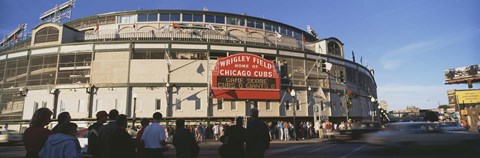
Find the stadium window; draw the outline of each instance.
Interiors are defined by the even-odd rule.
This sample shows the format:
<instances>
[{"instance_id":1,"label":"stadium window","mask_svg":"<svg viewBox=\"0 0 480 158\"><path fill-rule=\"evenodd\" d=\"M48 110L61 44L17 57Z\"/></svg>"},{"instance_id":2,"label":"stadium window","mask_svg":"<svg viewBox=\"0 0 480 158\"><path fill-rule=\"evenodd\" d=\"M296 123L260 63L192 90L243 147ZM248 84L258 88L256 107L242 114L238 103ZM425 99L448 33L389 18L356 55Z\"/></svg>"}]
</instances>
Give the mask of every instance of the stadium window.
<instances>
[{"instance_id":1,"label":"stadium window","mask_svg":"<svg viewBox=\"0 0 480 158\"><path fill-rule=\"evenodd\" d=\"M287 111L291 109L292 105L292 102L293 101L289 100L285 103L287 105L285 107Z\"/></svg>"},{"instance_id":2,"label":"stadium window","mask_svg":"<svg viewBox=\"0 0 480 158\"><path fill-rule=\"evenodd\" d=\"M215 23L215 16L213 15L205 15L205 22L211 23Z\"/></svg>"},{"instance_id":3,"label":"stadium window","mask_svg":"<svg viewBox=\"0 0 480 158\"><path fill-rule=\"evenodd\" d=\"M227 53L225 52L210 52L209 56L211 60L212 59L217 59L222 58L227 56Z\"/></svg>"},{"instance_id":4,"label":"stadium window","mask_svg":"<svg viewBox=\"0 0 480 158\"><path fill-rule=\"evenodd\" d=\"M170 14L168 13L160 13L160 21L170 21Z\"/></svg>"},{"instance_id":5,"label":"stadium window","mask_svg":"<svg viewBox=\"0 0 480 158\"><path fill-rule=\"evenodd\" d=\"M165 50L163 49L136 49L132 51L132 59L164 59L165 54Z\"/></svg>"},{"instance_id":6,"label":"stadium window","mask_svg":"<svg viewBox=\"0 0 480 158\"><path fill-rule=\"evenodd\" d=\"M90 78L89 79L90 73L90 67L92 59L92 53L90 52L80 52L82 53L65 54L61 54L60 57L58 66L59 68L57 80L57 83L61 84L84 83L88 83ZM74 67L85 67L85 69L79 69Z\"/></svg>"},{"instance_id":7,"label":"stadium window","mask_svg":"<svg viewBox=\"0 0 480 158\"><path fill-rule=\"evenodd\" d=\"M249 27L254 28L255 26L254 22L252 20L248 20L247 18L247 27Z\"/></svg>"},{"instance_id":8,"label":"stadium window","mask_svg":"<svg viewBox=\"0 0 480 158\"><path fill-rule=\"evenodd\" d=\"M85 112L86 107L85 100L81 99L78 101L78 107L77 112L83 113L84 112Z\"/></svg>"},{"instance_id":9,"label":"stadium window","mask_svg":"<svg viewBox=\"0 0 480 158\"><path fill-rule=\"evenodd\" d=\"M139 22L143 22L148 21L148 14L138 14L138 17L137 18Z\"/></svg>"},{"instance_id":10,"label":"stadium window","mask_svg":"<svg viewBox=\"0 0 480 158\"><path fill-rule=\"evenodd\" d=\"M193 22L203 22L203 15L201 14L193 14Z\"/></svg>"},{"instance_id":11,"label":"stadium window","mask_svg":"<svg viewBox=\"0 0 480 158\"><path fill-rule=\"evenodd\" d=\"M270 31L272 31L272 25L270 24L265 23L265 30Z\"/></svg>"},{"instance_id":12,"label":"stadium window","mask_svg":"<svg viewBox=\"0 0 480 158\"><path fill-rule=\"evenodd\" d=\"M182 107L181 106L182 100L180 99L176 99L176 103L175 108L177 110L181 110Z\"/></svg>"},{"instance_id":13,"label":"stadium window","mask_svg":"<svg viewBox=\"0 0 480 158\"><path fill-rule=\"evenodd\" d=\"M219 110L223 110L223 100L221 99L217 99L217 109Z\"/></svg>"},{"instance_id":14,"label":"stadium window","mask_svg":"<svg viewBox=\"0 0 480 158\"><path fill-rule=\"evenodd\" d=\"M227 24L233 25L237 25L236 24L237 19L232 17L227 17Z\"/></svg>"},{"instance_id":15,"label":"stadium window","mask_svg":"<svg viewBox=\"0 0 480 158\"><path fill-rule=\"evenodd\" d=\"M170 21L180 21L180 14L178 13L171 13L170 16Z\"/></svg>"},{"instance_id":16,"label":"stadium window","mask_svg":"<svg viewBox=\"0 0 480 158\"><path fill-rule=\"evenodd\" d=\"M36 111L39 107L39 103L38 102L34 102L33 111Z\"/></svg>"},{"instance_id":17,"label":"stadium window","mask_svg":"<svg viewBox=\"0 0 480 158\"><path fill-rule=\"evenodd\" d=\"M266 101L266 110L271 110L271 102L270 101Z\"/></svg>"},{"instance_id":18,"label":"stadium window","mask_svg":"<svg viewBox=\"0 0 480 158\"><path fill-rule=\"evenodd\" d=\"M60 40L59 39L59 30L53 27L47 27L40 29L35 35L35 44L38 43L52 42Z\"/></svg>"},{"instance_id":19,"label":"stadium window","mask_svg":"<svg viewBox=\"0 0 480 158\"><path fill-rule=\"evenodd\" d=\"M52 54L48 54L46 55L34 56L30 56L30 63L28 75L29 75L27 82L27 85L31 86L32 85L39 85L54 84L55 80L55 72L49 71L50 70L57 67L57 55ZM0 74L2 77L3 75L4 74ZM1 69L2 71L3 73L3 69Z\"/></svg>"},{"instance_id":20,"label":"stadium window","mask_svg":"<svg viewBox=\"0 0 480 158\"><path fill-rule=\"evenodd\" d=\"M158 14L156 13L151 13L149 14L148 15L148 21L157 21L158 17Z\"/></svg>"},{"instance_id":21,"label":"stadium window","mask_svg":"<svg viewBox=\"0 0 480 158\"><path fill-rule=\"evenodd\" d=\"M291 36L291 31L287 29L284 29L283 33L288 36Z\"/></svg>"},{"instance_id":22,"label":"stadium window","mask_svg":"<svg viewBox=\"0 0 480 158\"><path fill-rule=\"evenodd\" d=\"M328 54L341 55L341 50L339 45L335 42L331 41L330 43L329 41L327 48L328 46Z\"/></svg>"},{"instance_id":23,"label":"stadium window","mask_svg":"<svg viewBox=\"0 0 480 158\"><path fill-rule=\"evenodd\" d=\"M195 102L195 110L201 110L201 99L196 99Z\"/></svg>"},{"instance_id":24,"label":"stadium window","mask_svg":"<svg viewBox=\"0 0 480 158\"><path fill-rule=\"evenodd\" d=\"M237 21L237 25L240 26L245 26L245 19L242 19L238 18Z\"/></svg>"},{"instance_id":25,"label":"stadium window","mask_svg":"<svg viewBox=\"0 0 480 158\"><path fill-rule=\"evenodd\" d=\"M184 14L186 13L182 14L182 21L193 21L193 19L191 18L193 18L192 14Z\"/></svg>"},{"instance_id":26,"label":"stadium window","mask_svg":"<svg viewBox=\"0 0 480 158\"><path fill-rule=\"evenodd\" d=\"M63 100L61 100L60 105L60 112L62 112L66 111L67 102Z\"/></svg>"},{"instance_id":27,"label":"stadium window","mask_svg":"<svg viewBox=\"0 0 480 158\"><path fill-rule=\"evenodd\" d=\"M118 19L117 22L118 23L122 23L120 24L127 23L134 23L136 20L136 15L129 15L125 16L120 16L116 19Z\"/></svg>"},{"instance_id":28,"label":"stadium window","mask_svg":"<svg viewBox=\"0 0 480 158\"><path fill-rule=\"evenodd\" d=\"M215 20L215 24L216 23L224 24L225 22L225 17L223 16L216 16Z\"/></svg>"},{"instance_id":29,"label":"stadium window","mask_svg":"<svg viewBox=\"0 0 480 158\"><path fill-rule=\"evenodd\" d=\"M272 31L280 33L280 31L279 26L272 25Z\"/></svg>"},{"instance_id":30,"label":"stadium window","mask_svg":"<svg viewBox=\"0 0 480 158\"><path fill-rule=\"evenodd\" d=\"M298 39L299 40L303 39L302 38L302 34L298 32L294 32L294 38Z\"/></svg>"},{"instance_id":31,"label":"stadium window","mask_svg":"<svg viewBox=\"0 0 480 158\"><path fill-rule=\"evenodd\" d=\"M201 51L188 51L178 50L174 50L171 54L172 59L203 59L201 60L207 59L207 52Z\"/></svg>"},{"instance_id":32,"label":"stadium window","mask_svg":"<svg viewBox=\"0 0 480 158\"><path fill-rule=\"evenodd\" d=\"M263 22L259 21L255 21L254 24L255 22L255 28L262 29L263 29Z\"/></svg>"},{"instance_id":33,"label":"stadium window","mask_svg":"<svg viewBox=\"0 0 480 158\"><path fill-rule=\"evenodd\" d=\"M257 109L258 109L258 101L253 101L253 107Z\"/></svg>"},{"instance_id":34,"label":"stadium window","mask_svg":"<svg viewBox=\"0 0 480 158\"><path fill-rule=\"evenodd\" d=\"M155 110L161 110L161 99L155 99Z\"/></svg>"},{"instance_id":35,"label":"stadium window","mask_svg":"<svg viewBox=\"0 0 480 158\"><path fill-rule=\"evenodd\" d=\"M237 108L236 101L231 101L231 110L237 110Z\"/></svg>"}]
</instances>

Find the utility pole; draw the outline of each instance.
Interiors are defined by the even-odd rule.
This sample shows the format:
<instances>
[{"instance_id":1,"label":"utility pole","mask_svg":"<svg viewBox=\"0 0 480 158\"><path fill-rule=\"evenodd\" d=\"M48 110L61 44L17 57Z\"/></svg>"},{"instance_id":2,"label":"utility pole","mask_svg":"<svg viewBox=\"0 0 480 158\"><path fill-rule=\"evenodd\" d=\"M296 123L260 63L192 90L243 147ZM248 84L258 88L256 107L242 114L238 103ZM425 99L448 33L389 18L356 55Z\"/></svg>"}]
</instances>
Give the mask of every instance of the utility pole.
<instances>
[{"instance_id":1,"label":"utility pole","mask_svg":"<svg viewBox=\"0 0 480 158\"><path fill-rule=\"evenodd\" d=\"M296 111L297 105L296 96L295 98L296 93L294 89L292 89L290 95L291 93L291 95L293 98L293 103L294 107L292 108L294 108L293 113L293 123L294 129L293 133L294 131L295 140L298 141L298 137L296 131L297 130L296 123Z\"/></svg>"}]
</instances>

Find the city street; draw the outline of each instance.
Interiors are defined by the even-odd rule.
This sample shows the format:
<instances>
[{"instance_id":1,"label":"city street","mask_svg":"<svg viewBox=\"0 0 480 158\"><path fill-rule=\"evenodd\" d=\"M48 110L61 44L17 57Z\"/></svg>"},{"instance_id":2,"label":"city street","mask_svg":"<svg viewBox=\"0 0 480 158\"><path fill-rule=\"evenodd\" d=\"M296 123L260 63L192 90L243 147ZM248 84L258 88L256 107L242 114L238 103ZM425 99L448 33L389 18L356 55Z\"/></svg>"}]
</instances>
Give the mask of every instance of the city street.
<instances>
[{"instance_id":1,"label":"city street","mask_svg":"<svg viewBox=\"0 0 480 158\"><path fill-rule=\"evenodd\" d=\"M383 148L370 146L360 142L334 143L323 142L317 139L313 140L293 142L294 141L289 142L273 141L270 148L266 153L266 157L277 158L359 158L382 158L386 157L391 158L434 158L449 158L453 157L458 158L469 158L478 157L478 152L463 150L465 151L457 150L448 151L444 150L419 151L405 152L385 151ZM199 158L214 158L219 157L217 150L220 145L218 142L205 142L200 144L200 149L201 147ZM10 146L2 145L0 148L0 157L5 158L22 158L25 152L22 146ZM168 158L175 158L175 153L173 148L164 154Z\"/></svg>"}]
</instances>

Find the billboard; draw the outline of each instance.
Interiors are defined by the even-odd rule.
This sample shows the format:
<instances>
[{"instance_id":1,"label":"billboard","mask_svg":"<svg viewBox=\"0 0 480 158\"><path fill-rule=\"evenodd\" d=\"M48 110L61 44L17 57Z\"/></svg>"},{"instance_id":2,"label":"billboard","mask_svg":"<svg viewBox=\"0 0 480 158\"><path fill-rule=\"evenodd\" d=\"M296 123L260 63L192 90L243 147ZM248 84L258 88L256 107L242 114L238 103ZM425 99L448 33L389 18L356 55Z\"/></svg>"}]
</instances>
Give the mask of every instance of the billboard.
<instances>
[{"instance_id":1,"label":"billboard","mask_svg":"<svg viewBox=\"0 0 480 158\"><path fill-rule=\"evenodd\" d=\"M463 91L456 91L456 93L458 104L473 104L480 103L480 90L465 90Z\"/></svg>"},{"instance_id":2,"label":"billboard","mask_svg":"<svg viewBox=\"0 0 480 158\"><path fill-rule=\"evenodd\" d=\"M238 53L240 54L235 54L228 57L218 59L214 69L212 72L212 95L214 98L235 99L246 99L269 100L280 100L280 82L278 74L273 63L257 55L245 53Z\"/></svg>"},{"instance_id":3,"label":"billboard","mask_svg":"<svg viewBox=\"0 0 480 158\"><path fill-rule=\"evenodd\" d=\"M445 71L445 82L446 84L465 83L469 80L476 81L476 82L480 81L480 68L479 70L480 64L476 64L478 65L464 66L466 67L453 68Z\"/></svg>"}]
</instances>

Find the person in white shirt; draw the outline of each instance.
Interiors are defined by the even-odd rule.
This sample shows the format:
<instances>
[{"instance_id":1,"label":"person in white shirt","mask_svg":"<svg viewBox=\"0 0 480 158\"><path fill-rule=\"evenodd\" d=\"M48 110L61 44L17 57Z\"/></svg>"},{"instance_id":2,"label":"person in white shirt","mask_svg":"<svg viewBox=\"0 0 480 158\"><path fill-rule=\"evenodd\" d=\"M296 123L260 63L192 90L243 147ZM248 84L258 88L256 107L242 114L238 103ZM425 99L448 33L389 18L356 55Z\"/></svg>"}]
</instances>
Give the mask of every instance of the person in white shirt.
<instances>
[{"instance_id":1,"label":"person in white shirt","mask_svg":"<svg viewBox=\"0 0 480 158\"><path fill-rule=\"evenodd\" d=\"M160 121L162 118L162 114L158 112L154 112L153 117L154 121L150 125L146 127L141 139L143 143L146 150L146 157L149 158L163 158L163 154L165 145L166 145L165 140L166 134L165 136L165 131L164 126L160 125Z\"/></svg>"},{"instance_id":2,"label":"person in white shirt","mask_svg":"<svg viewBox=\"0 0 480 158\"><path fill-rule=\"evenodd\" d=\"M218 141L220 136L220 126L217 122L213 128L214 137L216 141Z\"/></svg>"}]
</instances>

